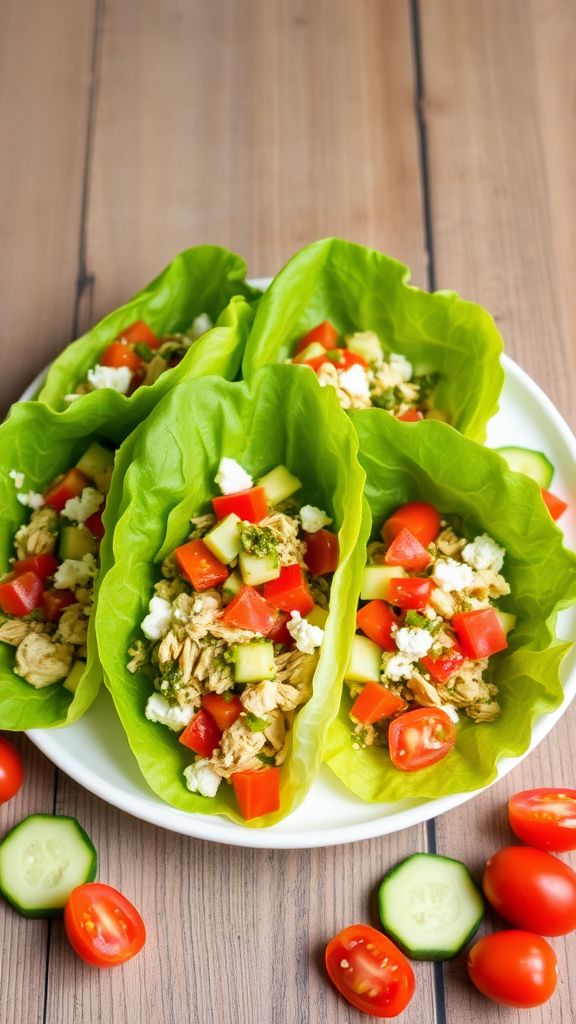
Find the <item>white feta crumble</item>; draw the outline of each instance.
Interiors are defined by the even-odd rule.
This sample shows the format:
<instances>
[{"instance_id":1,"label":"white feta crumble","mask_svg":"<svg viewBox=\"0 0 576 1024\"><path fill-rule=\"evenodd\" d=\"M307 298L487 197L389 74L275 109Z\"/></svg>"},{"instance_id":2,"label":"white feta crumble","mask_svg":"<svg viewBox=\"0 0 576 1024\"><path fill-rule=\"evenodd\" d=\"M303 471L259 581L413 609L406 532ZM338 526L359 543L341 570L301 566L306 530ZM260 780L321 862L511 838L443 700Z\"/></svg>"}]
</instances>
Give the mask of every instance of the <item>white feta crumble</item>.
<instances>
[{"instance_id":1,"label":"white feta crumble","mask_svg":"<svg viewBox=\"0 0 576 1024\"><path fill-rule=\"evenodd\" d=\"M62 511L62 515L69 519L79 523L83 523L99 509L103 502L103 496L97 489L90 487L85 487L79 497L68 499Z\"/></svg>"},{"instance_id":2,"label":"white feta crumble","mask_svg":"<svg viewBox=\"0 0 576 1024\"><path fill-rule=\"evenodd\" d=\"M172 611L170 602L162 598L155 595L151 599L149 603L149 612L140 625L143 632L149 639L158 640L169 625L172 619Z\"/></svg>"},{"instance_id":3,"label":"white feta crumble","mask_svg":"<svg viewBox=\"0 0 576 1024\"><path fill-rule=\"evenodd\" d=\"M446 704L441 704L440 709L446 713L453 723L457 724L459 722L459 718L457 710L452 705Z\"/></svg>"},{"instance_id":4,"label":"white feta crumble","mask_svg":"<svg viewBox=\"0 0 576 1024\"><path fill-rule=\"evenodd\" d=\"M286 624L288 631L295 641L297 649L306 654L313 654L316 648L321 646L324 636L324 630L317 626L310 624L306 619L302 619L301 614L296 610L292 610L290 618Z\"/></svg>"},{"instance_id":5,"label":"white feta crumble","mask_svg":"<svg viewBox=\"0 0 576 1024\"><path fill-rule=\"evenodd\" d=\"M82 559L65 559L58 567L54 575L54 587L57 589L74 589L78 586L86 586L92 578L96 575L98 567L95 559L92 554L85 554Z\"/></svg>"},{"instance_id":6,"label":"white feta crumble","mask_svg":"<svg viewBox=\"0 0 576 1024\"><path fill-rule=\"evenodd\" d=\"M24 473L18 471L14 469L10 469L8 476L12 479L17 490L23 489L25 476Z\"/></svg>"},{"instance_id":7,"label":"white feta crumble","mask_svg":"<svg viewBox=\"0 0 576 1024\"><path fill-rule=\"evenodd\" d=\"M418 660L426 655L430 649L433 643L433 637L429 631L418 627L403 627L395 630L393 635L396 645L401 654L414 661Z\"/></svg>"},{"instance_id":8,"label":"white feta crumble","mask_svg":"<svg viewBox=\"0 0 576 1024\"><path fill-rule=\"evenodd\" d=\"M498 545L488 534L484 533L475 537L473 541L465 546L462 552L462 557L466 563L476 570L485 570L489 569L498 572L501 570L507 550Z\"/></svg>"},{"instance_id":9,"label":"white feta crumble","mask_svg":"<svg viewBox=\"0 0 576 1024\"><path fill-rule=\"evenodd\" d=\"M171 705L160 693L153 693L148 699L145 710L145 717L150 721L164 725L176 732L182 731L190 722L194 714L194 709L190 705L182 707L178 705Z\"/></svg>"},{"instance_id":10,"label":"white feta crumble","mask_svg":"<svg viewBox=\"0 0 576 1024\"><path fill-rule=\"evenodd\" d=\"M253 487L253 479L236 460L224 457L220 461L217 473L215 478L215 482L220 489L222 493L226 495L249 489Z\"/></svg>"},{"instance_id":11,"label":"white feta crumble","mask_svg":"<svg viewBox=\"0 0 576 1024\"><path fill-rule=\"evenodd\" d=\"M410 679L413 673L414 664L412 660L404 654L400 653L394 655L386 661L383 669L382 676L383 681L389 680L394 682L398 682L403 679Z\"/></svg>"},{"instance_id":12,"label":"white feta crumble","mask_svg":"<svg viewBox=\"0 0 576 1024\"><path fill-rule=\"evenodd\" d=\"M393 352L389 355L388 360L390 365L399 375L403 381L411 381L413 374L413 366L403 354Z\"/></svg>"},{"instance_id":13,"label":"white feta crumble","mask_svg":"<svg viewBox=\"0 0 576 1024\"><path fill-rule=\"evenodd\" d=\"M308 533L316 533L324 527L331 524L333 520L327 516L326 512L312 505L305 505L300 508L299 515L303 530Z\"/></svg>"},{"instance_id":14,"label":"white feta crumble","mask_svg":"<svg viewBox=\"0 0 576 1024\"><path fill-rule=\"evenodd\" d=\"M370 390L366 373L362 366L358 364L354 364L349 369L339 372L338 377L338 381L339 387L346 390L351 395L355 397L369 398L370 394Z\"/></svg>"},{"instance_id":15,"label":"white feta crumble","mask_svg":"<svg viewBox=\"0 0 576 1024\"><path fill-rule=\"evenodd\" d=\"M44 499L42 494L31 491L25 492L18 492L16 496L19 503L32 509L37 509L41 507L45 504Z\"/></svg>"},{"instance_id":16,"label":"white feta crumble","mask_svg":"<svg viewBox=\"0 0 576 1024\"><path fill-rule=\"evenodd\" d=\"M199 338L208 331L211 330L214 325L210 317L207 313L200 314L194 319L190 328L187 332L188 336L195 340Z\"/></svg>"},{"instance_id":17,"label":"white feta crumble","mask_svg":"<svg viewBox=\"0 0 576 1024\"><path fill-rule=\"evenodd\" d=\"M222 779L213 768L207 759L200 759L187 767L184 772L187 788L192 792L196 792L205 797L215 797L219 786Z\"/></svg>"},{"instance_id":18,"label":"white feta crumble","mask_svg":"<svg viewBox=\"0 0 576 1024\"><path fill-rule=\"evenodd\" d=\"M90 368L87 373L87 379L91 386L96 390L110 388L122 394L126 394L130 386L132 378L132 372L127 366L113 367L103 366L99 364L94 367Z\"/></svg>"},{"instance_id":19,"label":"white feta crumble","mask_svg":"<svg viewBox=\"0 0 576 1024\"><path fill-rule=\"evenodd\" d=\"M464 591L472 585L474 578L474 573L469 565L460 563L455 560L450 558L438 559L435 563L432 572L432 577L441 590L448 592L459 592Z\"/></svg>"}]
</instances>

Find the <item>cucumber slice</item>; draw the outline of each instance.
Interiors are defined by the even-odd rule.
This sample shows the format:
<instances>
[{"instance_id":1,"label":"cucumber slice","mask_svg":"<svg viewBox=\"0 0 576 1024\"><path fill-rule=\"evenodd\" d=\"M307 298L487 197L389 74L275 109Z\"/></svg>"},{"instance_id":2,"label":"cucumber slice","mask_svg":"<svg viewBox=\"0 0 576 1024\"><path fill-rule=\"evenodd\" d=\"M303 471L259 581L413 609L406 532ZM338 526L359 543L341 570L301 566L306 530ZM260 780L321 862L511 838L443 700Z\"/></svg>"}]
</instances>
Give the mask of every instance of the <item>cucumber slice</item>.
<instances>
[{"instance_id":1,"label":"cucumber slice","mask_svg":"<svg viewBox=\"0 0 576 1024\"><path fill-rule=\"evenodd\" d=\"M235 513L231 513L223 519L209 532L202 538L205 544L219 560L225 564L229 564L238 556L240 549L240 532L238 527L242 525L242 520Z\"/></svg>"},{"instance_id":2,"label":"cucumber slice","mask_svg":"<svg viewBox=\"0 0 576 1024\"><path fill-rule=\"evenodd\" d=\"M387 600L388 596L388 590L391 579L403 578L407 575L404 569L399 566L377 565L367 565L364 570L360 599L368 601L374 599Z\"/></svg>"},{"instance_id":3,"label":"cucumber slice","mask_svg":"<svg viewBox=\"0 0 576 1024\"><path fill-rule=\"evenodd\" d=\"M108 493L114 466L114 453L97 442L93 442L75 466L94 483L95 487L103 493Z\"/></svg>"},{"instance_id":4,"label":"cucumber slice","mask_svg":"<svg viewBox=\"0 0 576 1024\"><path fill-rule=\"evenodd\" d=\"M381 344L377 335L370 330L365 332L358 332L347 337L346 342L347 348L352 352L362 357L368 362L378 362L382 360L383 356L383 352Z\"/></svg>"},{"instance_id":5,"label":"cucumber slice","mask_svg":"<svg viewBox=\"0 0 576 1024\"><path fill-rule=\"evenodd\" d=\"M59 543L59 556L63 561L68 559L79 560L86 554L97 554L98 550L98 539L83 525L76 526L70 525L61 527Z\"/></svg>"},{"instance_id":6,"label":"cucumber slice","mask_svg":"<svg viewBox=\"0 0 576 1024\"><path fill-rule=\"evenodd\" d=\"M329 610L315 604L313 608L306 616L306 620L312 625L324 628L328 617Z\"/></svg>"},{"instance_id":7,"label":"cucumber slice","mask_svg":"<svg viewBox=\"0 0 576 1024\"><path fill-rule=\"evenodd\" d=\"M255 556L245 551L241 551L239 557L239 568L243 582L247 585L255 587L278 578L281 572L281 566L277 555L275 552L262 556Z\"/></svg>"},{"instance_id":8,"label":"cucumber slice","mask_svg":"<svg viewBox=\"0 0 576 1024\"><path fill-rule=\"evenodd\" d=\"M263 486L266 493L267 500L271 506L277 505L284 501L302 487L301 481L290 473L286 466L282 465L278 465L257 481L257 486Z\"/></svg>"},{"instance_id":9,"label":"cucumber slice","mask_svg":"<svg viewBox=\"0 0 576 1024\"><path fill-rule=\"evenodd\" d=\"M79 683L86 670L86 662L81 660L73 662L73 663L67 677L63 683L63 687L73 694L75 694Z\"/></svg>"},{"instance_id":10,"label":"cucumber slice","mask_svg":"<svg viewBox=\"0 0 576 1024\"><path fill-rule=\"evenodd\" d=\"M381 682L381 672L382 648L366 636L354 635L349 661L344 677L347 681L360 683Z\"/></svg>"},{"instance_id":11,"label":"cucumber slice","mask_svg":"<svg viewBox=\"0 0 576 1024\"><path fill-rule=\"evenodd\" d=\"M538 451L517 447L503 447L496 450L505 460L512 471L522 473L532 479L541 487L548 488L554 475L554 467L545 454Z\"/></svg>"},{"instance_id":12,"label":"cucumber slice","mask_svg":"<svg viewBox=\"0 0 576 1024\"><path fill-rule=\"evenodd\" d=\"M483 898L467 867L458 860L434 854L416 854L407 858L385 876L380 886L378 898L380 919L384 929L409 957L425 960L444 960L454 958L479 928L484 912Z\"/></svg>"},{"instance_id":13,"label":"cucumber slice","mask_svg":"<svg viewBox=\"0 0 576 1024\"><path fill-rule=\"evenodd\" d=\"M274 680L276 672L274 656L274 646L271 641L261 640L235 645L234 679L236 683L250 683L259 682L265 679Z\"/></svg>"},{"instance_id":14,"label":"cucumber slice","mask_svg":"<svg viewBox=\"0 0 576 1024\"><path fill-rule=\"evenodd\" d=\"M325 347L321 344L317 342L312 342L302 351L294 357L293 361L296 363L301 363L307 360L319 357L325 355L326 351Z\"/></svg>"},{"instance_id":15,"label":"cucumber slice","mask_svg":"<svg viewBox=\"0 0 576 1024\"><path fill-rule=\"evenodd\" d=\"M72 889L83 883L93 881L96 875L97 863L96 850L85 831L73 817L35 814L24 819L9 832L0 845L0 890L6 899L25 917L52 917L62 912Z\"/></svg>"},{"instance_id":16,"label":"cucumber slice","mask_svg":"<svg viewBox=\"0 0 576 1024\"><path fill-rule=\"evenodd\" d=\"M227 597L231 598L237 594L242 588L244 584L240 575L237 571L233 571L227 578L223 585L223 593L227 595Z\"/></svg>"}]
</instances>

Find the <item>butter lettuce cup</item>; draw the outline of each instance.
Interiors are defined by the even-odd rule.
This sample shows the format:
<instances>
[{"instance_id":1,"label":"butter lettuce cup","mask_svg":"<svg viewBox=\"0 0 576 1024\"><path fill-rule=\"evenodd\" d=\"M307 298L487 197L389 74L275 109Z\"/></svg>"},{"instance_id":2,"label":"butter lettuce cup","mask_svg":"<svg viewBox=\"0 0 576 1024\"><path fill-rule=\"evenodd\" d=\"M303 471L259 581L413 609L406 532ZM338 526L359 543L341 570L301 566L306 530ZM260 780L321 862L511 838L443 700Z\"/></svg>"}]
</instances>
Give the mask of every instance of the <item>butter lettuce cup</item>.
<instances>
[{"instance_id":1,"label":"butter lettuce cup","mask_svg":"<svg viewBox=\"0 0 576 1024\"><path fill-rule=\"evenodd\" d=\"M534 719L557 708L564 697L559 667L570 646L555 635L558 612L576 602L576 556L564 548L562 534L549 515L537 485L525 476L511 472L500 455L466 439L446 424L426 420L408 427L374 409L351 414L359 442L359 461L366 473L365 494L372 518L351 657L344 673L345 684L339 713L329 730L325 761L340 780L362 800L392 802L408 798L429 799L483 787L496 778L500 758L521 755L529 746Z\"/></svg>"},{"instance_id":2,"label":"butter lettuce cup","mask_svg":"<svg viewBox=\"0 0 576 1024\"><path fill-rule=\"evenodd\" d=\"M357 436L333 395L324 393L308 370L273 365L258 372L251 381L231 384L215 378L183 383L162 401L135 435L133 458L114 500L118 515L109 570L100 591L97 632L106 683L147 784L164 800L186 811L222 815L252 827L270 826L302 802L321 764L328 725L338 711L342 677L348 660L368 523L362 496L364 475L357 461Z\"/></svg>"},{"instance_id":3,"label":"butter lettuce cup","mask_svg":"<svg viewBox=\"0 0 576 1024\"><path fill-rule=\"evenodd\" d=\"M237 255L222 247L204 245L189 249L177 256L159 276L127 303L109 314L79 339L69 344L52 363L36 399L62 413L78 403L89 410L98 409L103 395L107 401L111 394L117 406L133 424L141 422L162 396L191 373L220 373L233 380L239 369L245 338L244 326L251 324L252 312L250 305L261 294L246 283L246 263Z\"/></svg>"},{"instance_id":4,"label":"butter lettuce cup","mask_svg":"<svg viewBox=\"0 0 576 1024\"><path fill-rule=\"evenodd\" d=\"M487 423L497 410L504 377L499 361L503 342L491 316L481 307L461 299L455 292L443 291L430 294L411 285L408 267L375 250L332 237L302 248L280 271L260 301L243 360L244 378L265 364L290 360L305 364L316 373L321 384L334 389L344 409L378 407L403 420L411 421L429 417L445 420L465 436L481 442L485 441Z\"/></svg>"}]
</instances>

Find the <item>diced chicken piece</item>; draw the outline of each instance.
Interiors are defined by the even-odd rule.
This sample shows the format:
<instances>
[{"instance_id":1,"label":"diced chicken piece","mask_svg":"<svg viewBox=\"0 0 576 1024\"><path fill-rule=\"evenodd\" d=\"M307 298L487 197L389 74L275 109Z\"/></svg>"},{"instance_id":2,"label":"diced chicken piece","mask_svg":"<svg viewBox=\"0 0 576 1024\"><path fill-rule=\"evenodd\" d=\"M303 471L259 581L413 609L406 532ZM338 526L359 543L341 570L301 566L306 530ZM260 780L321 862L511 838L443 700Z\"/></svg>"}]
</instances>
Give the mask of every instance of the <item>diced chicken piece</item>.
<instances>
[{"instance_id":1,"label":"diced chicken piece","mask_svg":"<svg viewBox=\"0 0 576 1024\"><path fill-rule=\"evenodd\" d=\"M457 601L453 593L448 593L442 590L438 587L435 587L432 592L429 603L436 612L444 618L449 619L456 613L458 606Z\"/></svg>"},{"instance_id":2,"label":"diced chicken piece","mask_svg":"<svg viewBox=\"0 0 576 1024\"><path fill-rule=\"evenodd\" d=\"M264 736L275 752L279 752L283 749L286 738L286 722L284 714L279 710L275 710L268 713L267 718L269 724L264 730Z\"/></svg>"},{"instance_id":3,"label":"diced chicken piece","mask_svg":"<svg viewBox=\"0 0 576 1024\"><path fill-rule=\"evenodd\" d=\"M200 649L200 654L194 666L193 679L200 681L208 692L221 693L232 688L234 680L230 666L224 661L222 656L226 646L222 644L214 644Z\"/></svg>"},{"instance_id":4,"label":"diced chicken piece","mask_svg":"<svg viewBox=\"0 0 576 1024\"><path fill-rule=\"evenodd\" d=\"M216 519L215 515L211 513L206 513L206 514L191 518L190 521L192 529L189 535L190 539L196 539L201 538L215 525Z\"/></svg>"},{"instance_id":5,"label":"diced chicken piece","mask_svg":"<svg viewBox=\"0 0 576 1024\"><path fill-rule=\"evenodd\" d=\"M21 559L33 555L54 552L58 535L57 525L58 521L58 513L49 506L43 506L33 512L28 524L21 526L15 536L15 545L17 557Z\"/></svg>"},{"instance_id":6,"label":"diced chicken piece","mask_svg":"<svg viewBox=\"0 0 576 1024\"><path fill-rule=\"evenodd\" d=\"M132 657L127 666L129 672L134 673L145 665L149 663L150 655L150 649L149 644L137 638L128 649L128 653Z\"/></svg>"},{"instance_id":7,"label":"diced chicken piece","mask_svg":"<svg viewBox=\"0 0 576 1024\"><path fill-rule=\"evenodd\" d=\"M407 686L416 701L424 707L441 707L443 703L435 686L429 682L415 669L412 676L407 682Z\"/></svg>"},{"instance_id":8,"label":"diced chicken piece","mask_svg":"<svg viewBox=\"0 0 576 1024\"><path fill-rule=\"evenodd\" d=\"M491 569L480 570L475 573L473 582L469 589L472 596L479 600L488 601L488 599L496 599L501 596L504 596L510 593L510 587L502 575Z\"/></svg>"},{"instance_id":9,"label":"diced chicken piece","mask_svg":"<svg viewBox=\"0 0 576 1024\"><path fill-rule=\"evenodd\" d=\"M146 366L146 374L142 383L146 386L152 386L155 382L166 369L168 364L166 360L157 352Z\"/></svg>"},{"instance_id":10,"label":"diced chicken piece","mask_svg":"<svg viewBox=\"0 0 576 1024\"><path fill-rule=\"evenodd\" d=\"M487 700L478 702L465 709L467 715L475 722L487 722L492 721L498 717L500 713L500 706L495 700Z\"/></svg>"},{"instance_id":11,"label":"diced chicken piece","mask_svg":"<svg viewBox=\"0 0 576 1024\"><path fill-rule=\"evenodd\" d=\"M307 700L311 693L311 683L318 659L318 654L312 655L304 654L295 648L289 651L277 655L275 659L276 669L276 683L287 683L298 689L302 696L302 701Z\"/></svg>"},{"instance_id":12,"label":"diced chicken piece","mask_svg":"<svg viewBox=\"0 0 576 1024\"><path fill-rule=\"evenodd\" d=\"M463 549L467 542L465 538L459 538L451 527L446 527L440 533L436 539L435 543L437 548L440 553L454 559Z\"/></svg>"},{"instance_id":13,"label":"diced chicken piece","mask_svg":"<svg viewBox=\"0 0 576 1024\"><path fill-rule=\"evenodd\" d=\"M275 681L269 680L265 680L255 685L246 686L240 698L245 709L258 717L265 717L268 712L274 710L278 705L278 700L277 685Z\"/></svg>"},{"instance_id":14,"label":"diced chicken piece","mask_svg":"<svg viewBox=\"0 0 576 1024\"><path fill-rule=\"evenodd\" d=\"M21 619L9 619L0 626L0 641L7 643L13 646L17 647L28 634L33 633L42 633L46 631L46 627L42 624Z\"/></svg>"},{"instance_id":15,"label":"diced chicken piece","mask_svg":"<svg viewBox=\"0 0 576 1024\"><path fill-rule=\"evenodd\" d=\"M179 638L174 630L170 629L163 638L157 650L157 656L158 662L161 667L170 662L178 660L182 649L184 640Z\"/></svg>"},{"instance_id":16,"label":"diced chicken piece","mask_svg":"<svg viewBox=\"0 0 576 1024\"><path fill-rule=\"evenodd\" d=\"M299 524L297 519L290 517L279 511L275 511L261 521L258 525L262 527L268 527L272 532L277 543L277 553L281 565L288 565L296 563L305 566L304 558L305 554L305 542L298 540L298 532Z\"/></svg>"},{"instance_id":17,"label":"diced chicken piece","mask_svg":"<svg viewBox=\"0 0 576 1024\"><path fill-rule=\"evenodd\" d=\"M33 633L29 633L20 644L16 653L15 672L36 688L40 688L63 679L67 676L71 666L74 650L72 646L62 643L54 642L46 635Z\"/></svg>"},{"instance_id":18,"label":"diced chicken piece","mask_svg":"<svg viewBox=\"0 0 576 1024\"><path fill-rule=\"evenodd\" d=\"M306 700L305 692L294 686L284 683L280 683L276 681L277 699L278 707L285 712L293 710Z\"/></svg>"},{"instance_id":19,"label":"diced chicken piece","mask_svg":"<svg viewBox=\"0 0 576 1024\"><path fill-rule=\"evenodd\" d=\"M57 639L61 640L65 643L72 644L76 646L80 646L86 642L88 627L88 617L85 613L85 606L78 604L74 604L65 609L60 618L56 635Z\"/></svg>"},{"instance_id":20,"label":"diced chicken piece","mask_svg":"<svg viewBox=\"0 0 576 1024\"><path fill-rule=\"evenodd\" d=\"M252 732L245 719L241 716L223 733L220 746L213 754L210 762L215 771L220 775L226 778L237 771L248 766L265 744L266 738L263 732Z\"/></svg>"}]
</instances>

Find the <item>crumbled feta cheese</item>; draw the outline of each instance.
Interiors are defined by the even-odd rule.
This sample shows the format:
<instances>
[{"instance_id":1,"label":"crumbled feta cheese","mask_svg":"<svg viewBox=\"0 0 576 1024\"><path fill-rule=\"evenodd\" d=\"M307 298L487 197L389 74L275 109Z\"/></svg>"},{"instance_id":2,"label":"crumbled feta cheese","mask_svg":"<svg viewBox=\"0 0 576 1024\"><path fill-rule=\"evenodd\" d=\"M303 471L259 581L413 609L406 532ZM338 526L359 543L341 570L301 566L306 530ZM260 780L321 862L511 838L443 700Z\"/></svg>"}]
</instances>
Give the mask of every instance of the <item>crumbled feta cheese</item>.
<instances>
[{"instance_id":1,"label":"crumbled feta cheese","mask_svg":"<svg viewBox=\"0 0 576 1024\"><path fill-rule=\"evenodd\" d=\"M206 313L202 313L194 319L190 328L187 332L188 336L195 340L199 338L214 326L210 316Z\"/></svg>"},{"instance_id":2,"label":"crumbled feta cheese","mask_svg":"<svg viewBox=\"0 0 576 1024\"><path fill-rule=\"evenodd\" d=\"M78 586L86 586L92 578L96 575L98 567L95 559L92 554L85 554L81 560L71 559L64 560L58 567L54 575L54 587L57 589L74 589Z\"/></svg>"},{"instance_id":3,"label":"crumbled feta cheese","mask_svg":"<svg viewBox=\"0 0 576 1024\"><path fill-rule=\"evenodd\" d=\"M451 705L447 704L441 704L441 710L445 712L452 721L456 724L459 722L459 718L457 710Z\"/></svg>"},{"instance_id":4,"label":"crumbled feta cheese","mask_svg":"<svg viewBox=\"0 0 576 1024\"><path fill-rule=\"evenodd\" d=\"M42 494L31 491L25 492L20 492L16 494L17 499L22 505L33 509L37 509L41 507L45 504Z\"/></svg>"},{"instance_id":5,"label":"crumbled feta cheese","mask_svg":"<svg viewBox=\"0 0 576 1024\"><path fill-rule=\"evenodd\" d=\"M472 585L474 578L474 573L469 565L457 562L456 560L449 558L444 559L438 559L435 563L432 572L432 577L437 585L441 589L446 592L459 592L464 591Z\"/></svg>"},{"instance_id":6,"label":"crumbled feta cheese","mask_svg":"<svg viewBox=\"0 0 576 1024\"><path fill-rule=\"evenodd\" d=\"M413 660L417 660L426 655L430 649L433 643L433 637L429 631L418 627L403 627L394 631L394 640L399 651L407 657Z\"/></svg>"},{"instance_id":7,"label":"crumbled feta cheese","mask_svg":"<svg viewBox=\"0 0 576 1024\"><path fill-rule=\"evenodd\" d=\"M89 369L87 373L87 379L94 390L110 388L122 394L126 394L130 386L132 378L132 372L127 366L113 367L103 366L99 364L94 367Z\"/></svg>"},{"instance_id":8,"label":"crumbled feta cheese","mask_svg":"<svg viewBox=\"0 0 576 1024\"><path fill-rule=\"evenodd\" d=\"M187 788L192 792L196 792L205 797L215 797L219 786L222 779L212 767L207 759L200 759L187 767L184 772Z\"/></svg>"},{"instance_id":9,"label":"crumbled feta cheese","mask_svg":"<svg viewBox=\"0 0 576 1024\"><path fill-rule=\"evenodd\" d=\"M9 471L9 476L14 482L16 489L19 490L23 488L25 478L24 473L18 471L14 469Z\"/></svg>"},{"instance_id":10,"label":"crumbled feta cheese","mask_svg":"<svg viewBox=\"0 0 576 1024\"><path fill-rule=\"evenodd\" d=\"M410 381L413 375L413 367L412 365L403 354L392 352L388 358L390 365L400 376L403 381Z\"/></svg>"},{"instance_id":11,"label":"crumbled feta cheese","mask_svg":"<svg viewBox=\"0 0 576 1024\"><path fill-rule=\"evenodd\" d=\"M354 364L349 369L342 371L338 374L338 383L341 388L345 390L352 396L366 398L370 398L370 390L366 373L362 366L358 364Z\"/></svg>"},{"instance_id":12,"label":"crumbled feta cheese","mask_svg":"<svg viewBox=\"0 0 576 1024\"><path fill-rule=\"evenodd\" d=\"M158 640L168 627L172 618L172 611L170 602L158 596L153 596L149 603L149 612L140 625L143 632L149 639Z\"/></svg>"},{"instance_id":13,"label":"crumbled feta cheese","mask_svg":"<svg viewBox=\"0 0 576 1024\"><path fill-rule=\"evenodd\" d=\"M183 706L171 704L159 693L153 693L148 699L145 710L145 717L152 722L164 725L176 732L182 731L190 722L194 714L194 710L191 705Z\"/></svg>"},{"instance_id":14,"label":"crumbled feta cheese","mask_svg":"<svg viewBox=\"0 0 576 1024\"><path fill-rule=\"evenodd\" d=\"M253 487L253 479L243 468L240 464L233 459L223 457L220 461L217 473L215 478L215 482L223 494L232 494L244 490L249 489Z\"/></svg>"},{"instance_id":15,"label":"crumbled feta cheese","mask_svg":"<svg viewBox=\"0 0 576 1024\"><path fill-rule=\"evenodd\" d=\"M317 626L310 624L306 619L302 619L301 614L296 610L292 610L290 618L286 624L288 631L295 641L297 649L306 654L313 654L316 648L321 646L324 636L324 630Z\"/></svg>"},{"instance_id":16,"label":"crumbled feta cheese","mask_svg":"<svg viewBox=\"0 0 576 1024\"><path fill-rule=\"evenodd\" d=\"M327 516L326 512L312 505L305 505L300 508L299 515L303 530L308 533L315 533L322 529L323 527L332 523L332 519Z\"/></svg>"},{"instance_id":17,"label":"crumbled feta cheese","mask_svg":"<svg viewBox=\"0 0 576 1024\"><path fill-rule=\"evenodd\" d=\"M388 681L398 682L403 679L410 679L413 673L414 664L412 660L402 653L399 653L394 655L383 664L382 681L390 680Z\"/></svg>"},{"instance_id":18,"label":"crumbled feta cheese","mask_svg":"<svg viewBox=\"0 0 576 1024\"><path fill-rule=\"evenodd\" d=\"M462 557L466 563L476 570L483 570L490 569L498 573L502 567L506 553L505 549L500 546L488 534L484 533L475 537L473 542L467 544L462 551Z\"/></svg>"},{"instance_id":19,"label":"crumbled feta cheese","mask_svg":"<svg viewBox=\"0 0 576 1024\"><path fill-rule=\"evenodd\" d=\"M103 502L103 496L97 489L90 487L86 487L82 492L80 497L71 498L66 503L61 514L67 518L76 522L83 523L97 511Z\"/></svg>"}]
</instances>

